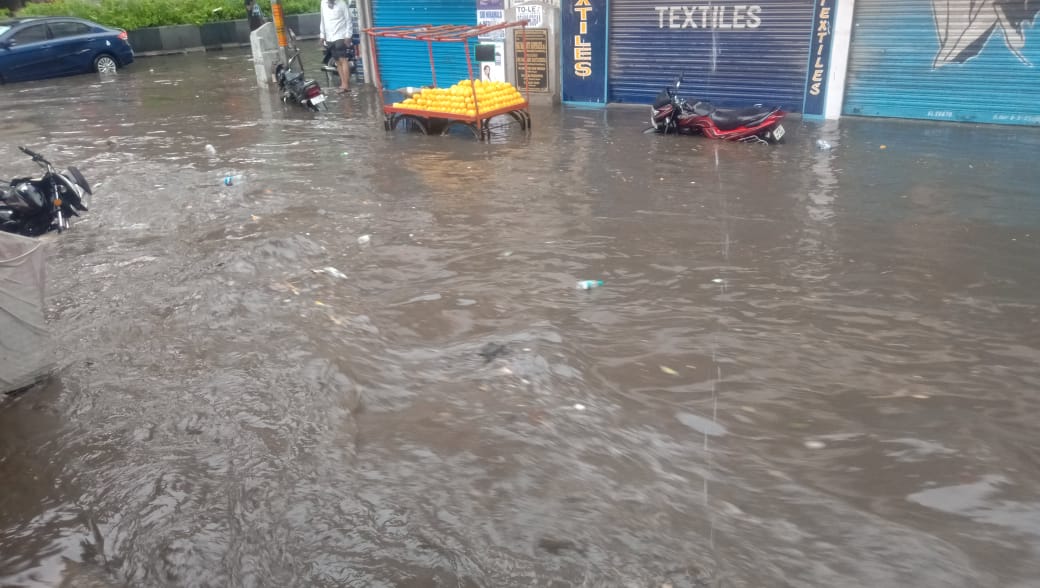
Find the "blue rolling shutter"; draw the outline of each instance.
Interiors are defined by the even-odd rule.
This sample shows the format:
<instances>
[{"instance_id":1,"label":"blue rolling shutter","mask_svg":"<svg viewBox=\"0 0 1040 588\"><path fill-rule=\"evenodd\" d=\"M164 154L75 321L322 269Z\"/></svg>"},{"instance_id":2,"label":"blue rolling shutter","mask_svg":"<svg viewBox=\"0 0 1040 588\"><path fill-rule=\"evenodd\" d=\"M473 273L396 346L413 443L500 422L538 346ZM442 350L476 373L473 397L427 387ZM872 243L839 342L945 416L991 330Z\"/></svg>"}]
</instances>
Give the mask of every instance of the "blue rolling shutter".
<instances>
[{"instance_id":1,"label":"blue rolling shutter","mask_svg":"<svg viewBox=\"0 0 1040 588\"><path fill-rule=\"evenodd\" d=\"M424 24L441 25L476 25L476 0L372 0L374 26L420 25ZM380 73L384 88L393 89L409 86L423 86L432 84L428 48L425 42L393 39L378 39L377 44ZM445 87L469 77L464 49L461 43L433 43L438 86Z\"/></svg>"},{"instance_id":2,"label":"blue rolling shutter","mask_svg":"<svg viewBox=\"0 0 1040 588\"><path fill-rule=\"evenodd\" d=\"M910 2L903 0L856 0L843 114L991 123L1040 125L1040 29L1031 25L1040 10L1040 2L980 2L976 0L941 0Z\"/></svg>"},{"instance_id":3,"label":"blue rolling shutter","mask_svg":"<svg viewBox=\"0 0 1040 588\"><path fill-rule=\"evenodd\" d=\"M669 5L658 0L611 0L609 8L609 44L610 58L609 91L611 102L651 103L664 86L673 83L680 73L686 73L682 91L689 98L709 100L719 105L776 104L789 111L800 111L803 104L814 6L814 0L707 1L682 5Z\"/></svg>"}]
</instances>

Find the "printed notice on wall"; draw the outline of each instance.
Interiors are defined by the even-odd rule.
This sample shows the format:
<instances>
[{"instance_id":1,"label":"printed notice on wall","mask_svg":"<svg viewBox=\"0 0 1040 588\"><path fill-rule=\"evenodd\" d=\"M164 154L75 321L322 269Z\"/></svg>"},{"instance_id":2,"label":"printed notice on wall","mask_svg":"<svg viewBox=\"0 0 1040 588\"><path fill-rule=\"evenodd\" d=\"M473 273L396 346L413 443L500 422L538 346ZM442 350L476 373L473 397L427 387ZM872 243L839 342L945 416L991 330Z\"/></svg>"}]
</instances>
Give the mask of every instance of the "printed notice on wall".
<instances>
[{"instance_id":1,"label":"printed notice on wall","mask_svg":"<svg viewBox=\"0 0 1040 588\"><path fill-rule=\"evenodd\" d=\"M515 6L516 16L516 21L528 20L527 28L538 28L543 26L543 6L535 4L532 5L519 5Z\"/></svg>"},{"instance_id":2,"label":"printed notice on wall","mask_svg":"<svg viewBox=\"0 0 1040 588\"><path fill-rule=\"evenodd\" d=\"M516 85L519 90L524 91L526 83L528 89L533 92L549 92L548 63L548 30L527 28L523 33L519 29L514 32L515 63L517 84ZM526 76L525 73L525 33L526 35Z\"/></svg>"}]
</instances>

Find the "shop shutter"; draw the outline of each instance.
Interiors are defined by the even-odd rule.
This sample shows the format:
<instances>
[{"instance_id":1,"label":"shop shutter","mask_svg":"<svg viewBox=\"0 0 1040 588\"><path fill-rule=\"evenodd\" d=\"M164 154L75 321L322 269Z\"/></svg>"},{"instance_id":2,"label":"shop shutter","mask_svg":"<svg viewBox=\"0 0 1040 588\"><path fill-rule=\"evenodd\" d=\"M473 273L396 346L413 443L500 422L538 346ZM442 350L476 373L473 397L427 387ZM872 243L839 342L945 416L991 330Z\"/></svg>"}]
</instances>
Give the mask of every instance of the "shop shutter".
<instances>
[{"instance_id":1,"label":"shop shutter","mask_svg":"<svg viewBox=\"0 0 1040 588\"><path fill-rule=\"evenodd\" d=\"M1032 23L1040 8L1040 1L1015 1L941 0L909 2L902 0L856 0L843 114L855 115L1040 125L1040 28L1033 28Z\"/></svg>"},{"instance_id":2,"label":"shop shutter","mask_svg":"<svg viewBox=\"0 0 1040 588\"><path fill-rule=\"evenodd\" d=\"M686 74L681 93L687 97L711 101L718 105L748 105L757 103L779 105L789 111L800 111L803 103L814 5L813 0L772 0L692 3L685 5L668 5L656 0L611 0L609 8L609 96L613 102L651 103L664 86L673 83L680 73Z\"/></svg>"},{"instance_id":3,"label":"shop shutter","mask_svg":"<svg viewBox=\"0 0 1040 588\"><path fill-rule=\"evenodd\" d=\"M404 25L476 25L476 0L455 1L451 0L372 0L374 26L378 27ZM432 85L428 48L425 42L394 39L378 39L377 44L380 74L384 88L393 89L409 86ZM464 49L461 43L433 43L433 49L437 72L437 85L443 88L469 76ZM475 69L474 76L479 75Z\"/></svg>"}]
</instances>

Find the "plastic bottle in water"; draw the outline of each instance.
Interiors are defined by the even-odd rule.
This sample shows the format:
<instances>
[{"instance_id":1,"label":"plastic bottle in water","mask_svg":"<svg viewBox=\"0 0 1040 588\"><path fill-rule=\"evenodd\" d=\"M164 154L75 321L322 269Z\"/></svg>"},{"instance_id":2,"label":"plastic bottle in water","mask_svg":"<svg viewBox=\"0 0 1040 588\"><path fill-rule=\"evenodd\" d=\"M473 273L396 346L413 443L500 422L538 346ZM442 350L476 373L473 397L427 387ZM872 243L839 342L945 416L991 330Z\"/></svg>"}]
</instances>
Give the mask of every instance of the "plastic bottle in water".
<instances>
[{"instance_id":1,"label":"plastic bottle in water","mask_svg":"<svg viewBox=\"0 0 1040 588\"><path fill-rule=\"evenodd\" d=\"M584 290L590 290L604 285L604 282L601 280L583 280L578 282L576 288Z\"/></svg>"},{"instance_id":2,"label":"plastic bottle in water","mask_svg":"<svg viewBox=\"0 0 1040 588\"><path fill-rule=\"evenodd\" d=\"M822 139L818 139L816 143L818 148L822 150L828 150L832 147L830 143Z\"/></svg>"},{"instance_id":3,"label":"plastic bottle in water","mask_svg":"<svg viewBox=\"0 0 1040 588\"><path fill-rule=\"evenodd\" d=\"M235 184L244 182L246 177L242 174L228 174L223 179L223 184L226 186L231 186Z\"/></svg>"}]
</instances>

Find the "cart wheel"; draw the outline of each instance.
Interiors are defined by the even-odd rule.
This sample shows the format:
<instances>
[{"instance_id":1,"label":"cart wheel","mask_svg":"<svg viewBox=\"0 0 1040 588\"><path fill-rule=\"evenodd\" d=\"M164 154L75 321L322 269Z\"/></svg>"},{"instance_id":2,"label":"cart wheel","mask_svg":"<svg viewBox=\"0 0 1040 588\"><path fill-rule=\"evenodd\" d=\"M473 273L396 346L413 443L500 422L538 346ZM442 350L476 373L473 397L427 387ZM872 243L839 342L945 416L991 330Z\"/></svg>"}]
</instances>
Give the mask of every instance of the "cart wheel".
<instances>
[{"instance_id":1,"label":"cart wheel","mask_svg":"<svg viewBox=\"0 0 1040 588\"><path fill-rule=\"evenodd\" d=\"M397 130L398 129L409 132L418 132L424 135L428 135L427 127L419 117L411 115L402 115L392 120L391 125L392 129Z\"/></svg>"},{"instance_id":2,"label":"cart wheel","mask_svg":"<svg viewBox=\"0 0 1040 588\"><path fill-rule=\"evenodd\" d=\"M458 121L452 121L447 124L442 131L440 135L445 136L463 134L471 136L480 140L480 134L477 126L471 123L466 123Z\"/></svg>"},{"instance_id":3,"label":"cart wheel","mask_svg":"<svg viewBox=\"0 0 1040 588\"><path fill-rule=\"evenodd\" d=\"M524 111L510 111L508 114L515 120L520 124L521 130L527 130L529 125L526 117Z\"/></svg>"}]
</instances>

